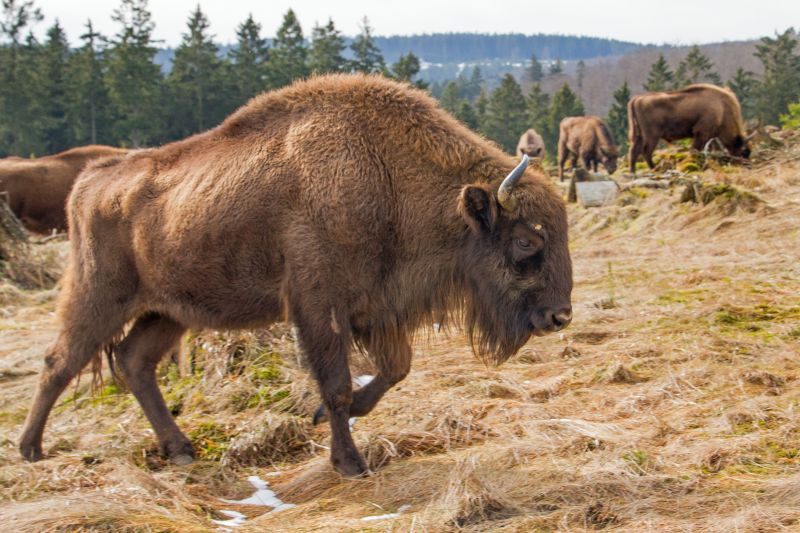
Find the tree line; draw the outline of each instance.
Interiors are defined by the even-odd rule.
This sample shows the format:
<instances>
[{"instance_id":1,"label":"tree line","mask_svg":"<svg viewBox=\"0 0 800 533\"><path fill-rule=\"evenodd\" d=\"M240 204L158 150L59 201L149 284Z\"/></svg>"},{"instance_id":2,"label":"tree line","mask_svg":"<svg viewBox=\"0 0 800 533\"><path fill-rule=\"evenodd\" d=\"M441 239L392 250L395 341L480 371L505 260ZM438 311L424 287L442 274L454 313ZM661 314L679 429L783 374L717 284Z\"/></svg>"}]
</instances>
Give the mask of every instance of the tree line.
<instances>
[{"instance_id":1,"label":"tree line","mask_svg":"<svg viewBox=\"0 0 800 533\"><path fill-rule=\"evenodd\" d=\"M377 73L426 88L417 78L421 60L412 52L405 53L389 66L366 18L362 22L360 34L348 41L330 20L305 35L293 10L287 11L273 39L264 38L261 26L250 16L237 27L237 42L223 54L211 37L209 20L198 6L190 15L168 74L153 60L158 50L147 0L122 0L112 16L119 30L111 37L100 35L88 21L79 47L72 49L58 21L48 29L43 43L38 41L30 29L43 17L33 0L2 0L0 35L0 155L38 156L93 142L128 147L152 146L179 139L212 127L253 96L265 90L279 88L313 74L340 72ZM512 153L521 134L531 126L543 136L550 158L555 156L560 120L585 113L581 96L586 65L579 60L573 78L577 91L564 80L562 60L550 62L547 69L534 54L521 80L507 73L491 91L478 66L447 83L428 88L445 110ZM762 38L754 53L764 67L760 76L740 68L726 84L738 95L746 118L756 118L765 123L777 123L792 102L800 101L800 56L797 52L797 34L791 29L774 37ZM652 65L644 83L645 90L670 90L694 82L723 83L710 60L695 46L673 69L662 54ZM637 86L641 80L626 80L617 87L606 120L623 151L627 140L627 103L631 96L631 82ZM543 90L543 80L560 80L551 94Z\"/></svg>"},{"instance_id":2,"label":"tree line","mask_svg":"<svg viewBox=\"0 0 800 533\"><path fill-rule=\"evenodd\" d=\"M211 36L209 20L199 6L191 13L168 75L154 61L158 44L153 36L154 26L147 0L122 0L112 16L119 30L110 38L99 34L88 20L78 48L72 49L58 20L47 30L44 42L39 42L31 30L43 17L33 0L3 0L0 28L0 155L40 156L84 144L97 143L129 147L149 146L180 139L218 124L235 109L262 91L279 88L313 74L344 72L378 73L424 87L423 83L413 80L421 68L419 60L413 53L402 54L393 64L387 65L366 18L362 22L360 34L348 42L330 19L325 25L316 25L307 38L293 10L286 12L273 40L263 38L261 26L250 16L237 27L237 44L223 55Z\"/></svg>"}]
</instances>

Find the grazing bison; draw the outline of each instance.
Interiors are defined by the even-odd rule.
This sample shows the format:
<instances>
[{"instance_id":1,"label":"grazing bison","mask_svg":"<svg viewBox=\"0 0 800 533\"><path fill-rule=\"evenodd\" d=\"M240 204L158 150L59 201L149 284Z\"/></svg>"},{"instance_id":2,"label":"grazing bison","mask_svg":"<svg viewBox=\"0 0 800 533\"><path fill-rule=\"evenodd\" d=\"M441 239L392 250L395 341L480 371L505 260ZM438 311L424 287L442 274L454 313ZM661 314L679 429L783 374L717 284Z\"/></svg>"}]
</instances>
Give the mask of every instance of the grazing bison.
<instances>
[{"instance_id":1,"label":"grazing bison","mask_svg":"<svg viewBox=\"0 0 800 533\"><path fill-rule=\"evenodd\" d=\"M14 156L0 160L0 195L4 196L13 212L30 231L41 233L47 233L53 230L66 230L66 201L73 184L78 175L91 160L101 157L124 154L126 150L100 145L90 145L68 150L57 154L36 159L24 159Z\"/></svg>"},{"instance_id":2,"label":"grazing bison","mask_svg":"<svg viewBox=\"0 0 800 533\"><path fill-rule=\"evenodd\" d=\"M323 406L315 420L328 419L332 430L331 461L340 474L356 477L368 469L349 432L348 418L368 414L387 390L408 375L412 353L409 337L418 326L452 312L464 317L476 353L499 363L515 353L531 336L559 330L570 323L572 278L563 200L540 172L525 170L526 158L516 167L508 156L449 116L422 92L380 77L336 75L316 78L256 97L214 129L179 142L99 162L80 175L68 203L71 254L58 303L60 333L47 353L36 394L21 437L20 451L27 460L42 459L42 436L47 416L60 393L89 360L124 332L126 336L111 347L116 366L153 426L162 451L175 463L188 463L194 458L192 444L173 421L156 384L155 365L179 340L186 329L262 327L287 315L298 327L300 343L319 386ZM373 382L353 392L347 352L355 345L364 348L379 369Z\"/></svg>"},{"instance_id":3,"label":"grazing bison","mask_svg":"<svg viewBox=\"0 0 800 533\"><path fill-rule=\"evenodd\" d=\"M534 157L544 159L545 155L545 146L543 138L533 129L528 129L520 138L517 146L516 153L519 156L526 155L534 159Z\"/></svg>"},{"instance_id":4,"label":"grazing bison","mask_svg":"<svg viewBox=\"0 0 800 533\"><path fill-rule=\"evenodd\" d=\"M564 164L569 156L574 170L579 158L585 168L597 172L597 164L601 162L609 174L613 174L617 167L618 150L613 136L604 122L598 116L565 117L560 124L558 151L559 167L559 178L563 181Z\"/></svg>"},{"instance_id":5,"label":"grazing bison","mask_svg":"<svg viewBox=\"0 0 800 533\"><path fill-rule=\"evenodd\" d=\"M748 158L751 152L744 132L739 101L731 90L707 84L695 84L680 90L669 92L657 92L634 96L628 103L630 172L634 173L637 160L642 154L651 170L654 166L652 155L659 141L663 139L669 142L685 138L692 138L692 149L702 150L708 141L716 137L733 156Z\"/></svg>"}]
</instances>

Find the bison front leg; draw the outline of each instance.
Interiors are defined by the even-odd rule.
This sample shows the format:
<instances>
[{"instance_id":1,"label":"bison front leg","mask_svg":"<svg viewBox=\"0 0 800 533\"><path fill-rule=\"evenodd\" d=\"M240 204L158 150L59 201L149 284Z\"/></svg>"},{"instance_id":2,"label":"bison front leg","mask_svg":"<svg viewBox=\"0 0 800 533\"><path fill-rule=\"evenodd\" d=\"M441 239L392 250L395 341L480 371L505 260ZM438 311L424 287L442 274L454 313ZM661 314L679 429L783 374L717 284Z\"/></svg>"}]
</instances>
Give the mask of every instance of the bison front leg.
<instances>
[{"instance_id":1,"label":"bison front leg","mask_svg":"<svg viewBox=\"0 0 800 533\"><path fill-rule=\"evenodd\" d=\"M350 410L350 415L358 417L364 416L371 412L378 402L388 390L405 378L410 370L412 355L413 351L406 335L401 334L369 338L365 343L367 352L377 367L378 372L371 382L354 392L353 399ZM314 417L315 424L327 419L327 413L324 405L320 405Z\"/></svg>"},{"instance_id":2,"label":"bison front leg","mask_svg":"<svg viewBox=\"0 0 800 533\"><path fill-rule=\"evenodd\" d=\"M349 427L350 410L353 399L351 376L348 364L347 352L349 344L349 326L338 319L334 311L329 316L315 320L294 309L293 318L298 327L300 344L307 356L309 364L318 383L323 404L328 415L331 432L331 461L335 469L345 477L358 477L369 473L367 465L355 446Z\"/></svg>"}]
</instances>

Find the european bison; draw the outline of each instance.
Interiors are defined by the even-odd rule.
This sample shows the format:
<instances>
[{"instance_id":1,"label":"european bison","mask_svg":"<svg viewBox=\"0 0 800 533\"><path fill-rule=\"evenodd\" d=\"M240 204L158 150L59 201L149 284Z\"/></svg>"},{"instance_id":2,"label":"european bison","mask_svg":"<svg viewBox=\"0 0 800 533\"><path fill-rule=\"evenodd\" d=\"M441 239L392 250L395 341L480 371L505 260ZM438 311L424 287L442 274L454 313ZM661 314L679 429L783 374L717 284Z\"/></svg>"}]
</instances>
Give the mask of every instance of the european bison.
<instances>
[{"instance_id":1,"label":"european bison","mask_svg":"<svg viewBox=\"0 0 800 533\"><path fill-rule=\"evenodd\" d=\"M533 129L528 129L520 138L517 146L516 153L519 156L526 155L533 158L534 157L544 159L545 155L545 146L543 138Z\"/></svg>"},{"instance_id":2,"label":"european bison","mask_svg":"<svg viewBox=\"0 0 800 533\"><path fill-rule=\"evenodd\" d=\"M564 164L569 156L573 169L577 167L579 157L585 168L597 172L597 164L601 162L609 174L613 174L617 167L618 149L612 134L602 119L596 116L565 117L560 124L558 151L559 165L559 178L563 181Z\"/></svg>"},{"instance_id":3,"label":"european bison","mask_svg":"<svg viewBox=\"0 0 800 533\"><path fill-rule=\"evenodd\" d=\"M642 154L651 170L655 166L651 156L661 138L670 142L685 138L692 138L692 149L702 150L708 141L716 137L733 156L748 158L751 152L745 137L739 101L731 90L707 84L694 84L680 90L669 92L657 92L634 96L628 103L630 172L634 173L637 160Z\"/></svg>"},{"instance_id":4,"label":"european bison","mask_svg":"<svg viewBox=\"0 0 800 533\"><path fill-rule=\"evenodd\" d=\"M188 463L194 458L192 444L173 421L156 384L155 365L179 340L186 329L262 327L287 316L298 326L300 344L318 383L324 406L315 419L328 418L332 432L331 461L340 474L357 477L368 470L351 437L347 419L368 414L387 390L408 375L412 353L410 336L416 328L442 316L463 316L477 354L502 363L534 335L560 330L570 323L572 278L564 203L545 177L532 169L525 171L527 157L516 167L509 157L442 111L426 93L380 77L335 75L311 79L255 98L214 129L179 142L99 162L81 174L68 203L71 254L59 301L60 335L48 350L36 395L21 436L20 451L27 460L42 459L42 433L51 407L72 378L119 334L128 333L111 349L118 368L154 428L162 450L175 464ZM355 345L364 348L379 370L373 382L353 392L347 352Z\"/></svg>"},{"instance_id":5,"label":"european bison","mask_svg":"<svg viewBox=\"0 0 800 533\"><path fill-rule=\"evenodd\" d=\"M124 154L126 150L100 145L89 145L68 150L55 155L32 159L25 159L13 156L0 160L0 194L6 198L12 211L29 230L38 233L47 233L53 230L62 231L66 229L66 199L76 178L89 161L101 157Z\"/></svg>"}]
</instances>

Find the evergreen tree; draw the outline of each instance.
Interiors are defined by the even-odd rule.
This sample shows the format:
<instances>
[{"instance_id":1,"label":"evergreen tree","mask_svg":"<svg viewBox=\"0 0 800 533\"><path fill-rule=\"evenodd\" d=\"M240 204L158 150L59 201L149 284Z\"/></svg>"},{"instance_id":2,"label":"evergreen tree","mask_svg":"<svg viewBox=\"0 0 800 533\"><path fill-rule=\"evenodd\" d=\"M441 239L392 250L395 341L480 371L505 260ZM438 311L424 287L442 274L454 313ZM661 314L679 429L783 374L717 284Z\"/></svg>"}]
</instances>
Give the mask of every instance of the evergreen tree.
<instances>
[{"instance_id":1,"label":"evergreen tree","mask_svg":"<svg viewBox=\"0 0 800 533\"><path fill-rule=\"evenodd\" d=\"M483 125L484 133L490 138L495 141L505 150L510 153L514 152L520 135L527 129L526 102L520 86L511 74L506 74L503 78L499 87L493 91L489 100Z\"/></svg>"},{"instance_id":2,"label":"evergreen tree","mask_svg":"<svg viewBox=\"0 0 800 533\"><path fill-rule=\"evenodd\" d=\"M203 130L220 122L229 111L227 103L223 99L226 93L223 86L224 74L222 61L218 57L218 48L208 31L210 24L207 18L198 5L191 14L187 24L187 32L183 34L181 43L176 50L171 72L167 81L171 96L170 115L170 138L182 138Z\"/></svg>"},{"instance_id":3,"label":"evergreen tree","mask_svg":"<svg viewBox=\"0 0 800 533\"><path fill-rule=\"evenodd\" d=\"M690 84L705 82L716 84L720 84L721 80L718 74L713 71L713 63L701 51L699 47L694 45L684 60L680 62L675 74L674 88L678 89Z\"/></svg>"},{"instance_id":4,"label":"evergreen tree","mask_svg":"<svg viewBox=\"0 0 800 533\"><path fill-rule=\"evenodd\" d=\"M120 7L113 12L112 19L120 25L120 29L112 41L112 45L108 51L109 60L106 81L109 93L109 98L114 118L114 135L121 144L136 147L140 147L159 140L163 134L160 103L162 96L162 75L160 69L153 61L156 50L152 36L154 27L146 0L121 0Z\"/></svg>"},{"instance_id":5,"label":"evergreen tree","mask_svg":"<svg viewBox=\"0 0 800 533\"><path fill-rule=\"evenodd\" d=\"M47 30L47 38L39 56L39 69L41 74L39 79L42 84L42 104L44 108L44 133L45 149L47 153L56 153L67 149L73 142L67 126L67 96L69 92L67 85L68 74L67 69L70 51L66 36L57 19L53 26Z\"/></svg>"},{"instance_id":6,"label":"evergreen tree","mask_svg":"<svg viewBox=\"0 0 800 533\"><path fill-rule=\"evenodd\" d=\"M231 100L234 107L242 105L254 96L260 93L267 87L266 68L269 52L267 40L261 36L261 25L256 22L250 13L245 21L241 23L237 29L237 44L230 54L232 61L230 68L233 85L232 89L233 93Z\"/></svg>"},{"instance_id":7,"label":"evergreen tree","mask_svg":"<svg viewBox=\"0 0 800 533\"><path fill-rule=\"evenodd\" d=\"M549 133L548 115L550 103L550 96L542 91L540 84L536 83L532 87L526 98L527 106L527 115L528 124L541 135L545 138Z\"/></svg>"},{"instance_id":8,"label":"evergreen tree","mask_svg":"<svg viewBox=\"0 0 800 533\"><path fill-rule=\"evenodd\" d=\"M349 70L348 61L344 58L343 53L346 48L345 41L340 32L335 27L333 22L330 18L328 22L325 26L315 26L312 31L311 44L309 52L309 66L311 73L318 74L328 73L345 72Z\"/></svg>"},{"instance_id":9,"label":"evergreen tree","mask_svg":"<svg viewBox=\"0 0 800 533\"><path fill-rule=\"evenodd\" d=\"M279 88L290 84L294 81L305 77L310 73L306 61L308 53L300 24L293 10L289 9L284 16L283 21L272 44L269 59L267 63L269 80L272 88Z\"/></svg>"},{"instance_id":10,"label":"evergreen tree","mask_svg":"<svg viewBox=\"0 0 800 533\"><path fill-rule=\"evenodd\" d=\"M764 69L763 79L759 87L756 106L757 116L766 123L777 124L781 114L786 112L788 105L800 99L800 57L794 52L798 43L797 36L791 28L781 34L777 34L775 38L764 37L756 47L755 55L762 62Z\"/></svg>"},{"instance_id":11,"label":"evergreen tree","mask_svg":"<svg viewBox=\"0 0 800 533\"><path fill-rule=\"evenodd\" d=\"M95 31L90 19L86 25L86 32L80 37L84 44L71 57L69 67L69 122L73 139L76 144L95 144L99 142L110 143L109 134L108 95L103 80L103 50L99 47L104 38Z\"/></svg>"},{"instance_id":12,"label":"evergreen tree","mask_svg":"<svg viewBox=\"0 0 800 533\"><path fill-rule=\"evenodd\" d=\"M462 99L460 102L458 109L455 114L456 118L458 119L474 131L478 131L479 127L479 118L475 110L468 100Z\"/></svg>"},{"instance_id":13,"label":"evergreen tree","mask_svg":"<svg viewBox=\"0 0 800 533\"><path fill-rule=\"evenodd\" d=\"M479 95L475 101L474 109L477 119L478 129L481 133L485 133L484 127L486 120L489 100L485 90L482 89Z\"/></svg>"},{"instance_id":14,"label":"evergreen tree","mask_svg":"<svg viewBox=\"0 0 800 533\"><path fill-rule=\"evenodd\" d=\"M458 85L456 81L452 81L446 84L440 98L440 103L441 107L452 114L456 114L462 100Z\"/></svg>"},{"instance_id":15,"label":"evergreen tree","mask_svg":"<svg viewBox=\"0 0 800 533\"><path fill-rule=\"evenodd\" d=\"M548 114L546 137L543 133L548 153L555 155L557 151L558 136L561 120L567 117L576 116L581 116L585 114L584 107L578 96L574 93L566 82L553 96L552 101Z\"/></svg>"},{"instance_id":16,"label":"evergreen tree","mask_svg":"<svg viewBox=\"0 0 800 533\"><path fill-rule=\"evenodd\" d=\"M613 101L607 117L606 122L611 132L618 144L621 152L627 151L627 132L628 124L627 105L631 97L631 92L626 80L624 84L613 93Z\"/></svg>"},{"instance_id":17,"label":"evergreen tree","mask_svg":"<svg viewBox=\"0 0 800 533\"><path fill-rule=\"evenodd\" d=\"M732 78L727 82L727 86L735 93L741 105L743 118L747 119L751 118L755 115L756 103L756 99L758 88L758 81L753 73L739 67Z\"/></svg>"},{"instance_id":18,"label":"evergreen tree","mask_svg":"<svg viewBox=\"0 0 800 533\"><path fill-rule=\"evenodd\" d=\"M561 60L562 59L557 59L556 62L551 64L549 71L549 75L554 76L563 73L563 64Z\"/></svg>"},{"instance_id":19,"label":"evergreen tree","mask_svg":"<svg viewBox=\"0 0 800 533\"><path fill-rule=\"evenodd\" d=\"M480 95L485 81L482 74L481 70L478 66L474 66L468 79L466 79L464 85L460 89L463 97L472 102Z\"/></svg>"},{"instance_id":20,"label":"evergreen tree","mask_svg":"<svg viewBox=\"0 0 800 533\"><path fill-rule=\"evenodd\" d=\"M0 19L0 37L8 42L0 48L0 155L12 154L26 156L34 154L42 155L44 148L42 133L44 126L41 122L41 101L38 94L40 86L36 66L39 46L32 34L28 32L27 40L23 36L34 24L42 20L43 16L32 0L2 0Z\"/></svg>"},{"instance_id":21,"label":"evergreen tree","mask_svg":"<svg viewBox=\"0 0 800 533\"><path fill-rule=\"evenodd\" d=\"M411 82L412 78L418 74L420 70L420 63L419 58L410 52L408 54L400 56L397 61L392 65L391 70L395 79Z\"/></svg>"},{"instance_id":22,"label":"evergreen tree","mask_svg":"<svg viewBox=\"0 0 800 533\"><path fill-rule=\"evenodd\" d=\"M541 81L544 77L544 70L542 65L539 61L535 53L531 55L531 64L526 69L526 78L533 83L537 83Z\"/></svg>"},{"instance_id":23,"label":"evergreen tree","mask_svg":"<svg viewBox=\"0 0 800 533\"><path fill-rule=\"evenodd\" d=\"M385 69L385 62L382 53L374 41L372 34L372 29L369 25L368 19L365 16L362 20L361 30L360 34L356 37L350 47L354 55L352 66L353 70L369 74L372 73L382 73Z\"/></svg>"},{"instance_id":24,"label":"evergreen tree","mask_svg":"<svg viewBox=\"0 0 800 533\"><path fill-rule=\"evenodd\" d=\"M644 85L644 89L650 92L654 92L670 90L674 85L674 75L669 66L663 54L660 54L658 60L652 65L648 76L647 81Z\"/></svg>"},{"instance_id":25,"label":"evergreen tree","mask_svg":"<svg viewBox=\"0 0 800 533\"><path fill-rule=\"evenodd\" d=\"M576 67L576 71L577 85L579 93L582 93L584 80L586 71L586 65L583 60L579 60Z\"/></svg>"}]
</instances>

